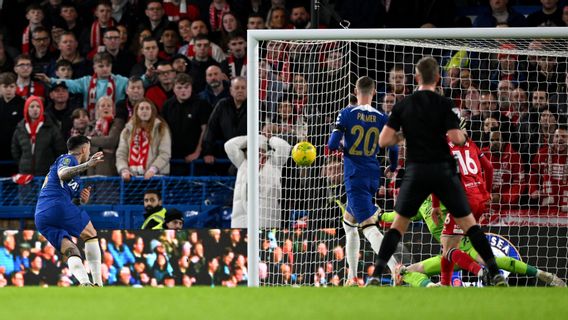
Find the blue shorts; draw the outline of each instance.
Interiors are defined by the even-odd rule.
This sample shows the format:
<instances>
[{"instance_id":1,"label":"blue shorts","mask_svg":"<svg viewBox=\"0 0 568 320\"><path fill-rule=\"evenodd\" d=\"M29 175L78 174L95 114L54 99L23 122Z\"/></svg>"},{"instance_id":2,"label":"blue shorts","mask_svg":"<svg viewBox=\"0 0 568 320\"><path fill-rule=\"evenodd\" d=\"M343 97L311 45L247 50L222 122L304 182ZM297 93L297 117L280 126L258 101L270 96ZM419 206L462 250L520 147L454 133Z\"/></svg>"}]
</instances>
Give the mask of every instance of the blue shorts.
<instances>
[{"instance_id":1,"label":"blue shorts","mask_svg":"<svg viewBox=\"0 0 568 320\"><path fill-rule=\"evenodd\" d=\"M90 221L90 218L85 211L74 205L66 205L58 204L43 211L35 214L35 223L38 231L59 251L61 250L61 243L63 238L78 237Z\"/></svg>"},{"instance_id":2,"label":"blue shorts","mask_svg":"<svg viewBox=\"0 0 568 320\"><path fill-rule=\"evenodd\" d=\"M378 176L353 176L345 179L346 192L347 196L347 205L346 209L356 220L358 224L368 219L374 215L378 208L374 202L374 198L379 186L379 181Z\"/></svg>"}]
</instances>

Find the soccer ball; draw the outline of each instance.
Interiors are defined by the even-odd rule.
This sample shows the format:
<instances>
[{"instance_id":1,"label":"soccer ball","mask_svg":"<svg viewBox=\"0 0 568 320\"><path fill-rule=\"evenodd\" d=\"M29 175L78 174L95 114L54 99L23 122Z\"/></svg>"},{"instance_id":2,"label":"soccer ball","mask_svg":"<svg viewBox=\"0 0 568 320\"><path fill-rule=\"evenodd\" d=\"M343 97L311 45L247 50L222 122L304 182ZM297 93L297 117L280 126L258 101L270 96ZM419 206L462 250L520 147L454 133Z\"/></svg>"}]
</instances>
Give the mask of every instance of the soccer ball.
<instances>
[{"instance_id":1,"label":"soccer ball","mask_svg":"<svg viewBox=\"0 0 568 320\"><path fill-rule=\"evenodd\" d=\"M293 159L298 166L306 166L311 165L315 161L316 157L316 149L310 142L306 141L301 141L294 146L291 154Z\"/></svg>"}]
</instances>

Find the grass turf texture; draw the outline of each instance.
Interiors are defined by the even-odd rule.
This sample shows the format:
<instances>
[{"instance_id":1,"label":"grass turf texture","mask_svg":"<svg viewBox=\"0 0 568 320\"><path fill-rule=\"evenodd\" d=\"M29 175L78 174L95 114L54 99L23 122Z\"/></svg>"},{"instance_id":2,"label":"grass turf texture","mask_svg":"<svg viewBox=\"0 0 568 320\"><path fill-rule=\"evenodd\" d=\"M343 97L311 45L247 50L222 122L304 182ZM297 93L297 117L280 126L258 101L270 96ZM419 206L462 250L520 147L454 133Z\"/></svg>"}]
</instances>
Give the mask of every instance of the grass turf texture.
<instances>
[{"instance_id":1,"label":"grass turf texture","mask_svg":"<svg viewBox=\"0 0 568 320\"><path fill-rule=\"evenodd\" d=\"M120 288L116 287L96 288L0 288L0 319L137 319L261 319L265 320L282 319L296 320L305 319L372 319L369 317L384 319L531 319L568 319L568 290L564 288L435 288L428 289L394 288L208 288L201 287L187 288Z\"/></svg>"}]
</instances>

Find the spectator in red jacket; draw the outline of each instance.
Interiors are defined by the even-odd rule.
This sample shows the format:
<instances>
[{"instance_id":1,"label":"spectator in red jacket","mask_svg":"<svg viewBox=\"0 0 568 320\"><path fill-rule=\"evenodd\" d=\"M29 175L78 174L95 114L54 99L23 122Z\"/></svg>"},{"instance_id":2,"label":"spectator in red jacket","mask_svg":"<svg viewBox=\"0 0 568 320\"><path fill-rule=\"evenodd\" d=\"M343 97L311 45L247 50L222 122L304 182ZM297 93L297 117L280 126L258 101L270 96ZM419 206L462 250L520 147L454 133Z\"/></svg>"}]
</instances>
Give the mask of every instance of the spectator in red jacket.
<instances>
[{"instance_id":1,"label":"spectator in red jacket","mask_svg":"<svg viewBox=\"0 0 568 320\"><path fill-rule=\"evenodd\" d=\"M490 133L490 145L482 150L491 162L494 170L492 193L492 203L497 204L515 206L519 204L519 199L525 188L524 179L524 172L520 154L513 149L510 143L506 142L503 138L503 134L497 130Z\"/></svg>"},{"instance_id":2,"label":"spectator in red jacket","mask_svg":"<svg viewBox=\"0 0 568 320\"><path fill-rule=\"evenodd\" d=\"M551 145L543 146L532 160L529 189L530 198L538 205L540 210L545 212L550 211L554 212L559 211L568 212L568 127L564 126L560 126L555 130Z\"/></svg>"}]
</instances>

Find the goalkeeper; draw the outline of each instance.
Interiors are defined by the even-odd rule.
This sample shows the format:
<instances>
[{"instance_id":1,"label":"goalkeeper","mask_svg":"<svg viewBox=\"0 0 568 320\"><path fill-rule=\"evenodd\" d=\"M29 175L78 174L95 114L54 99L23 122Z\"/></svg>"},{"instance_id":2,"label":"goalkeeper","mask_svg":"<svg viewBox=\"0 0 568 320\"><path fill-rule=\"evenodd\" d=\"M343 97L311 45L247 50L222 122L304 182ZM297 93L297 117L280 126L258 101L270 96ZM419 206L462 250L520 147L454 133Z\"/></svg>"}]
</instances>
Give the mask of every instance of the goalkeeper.
<instances>
[{"instance_id":1,"label":"goalkeeper","mask_svg":"<svg viewBox=\"0 0 568 320\"><path fill-rule=\"evenodd\" d=\"M398 265L396 269L395 281L398 286L403 282L413 287L430 287L436 285L428 278L434 275L440 274L442 256L438 255L406 267ZM532 266L511 257L496 257L496 262L499 268L509 272L536 278L545 283L551 286L556 286L565 287L566 283L555 275ZM417 214L411 219L414 221L423 219L433 237L439 242L443 227L443 223L436 224L432 218L432 201L430 196L420 207ZM473 260L458 262L458 266L462 269L477 275L480 274L481 267L478 263L483 264L483 261L471 244L468 238L464 237L461 241L459 249L467 253ZM380 217L380 221L391 223L394 220L395 212L386 212ZM440 203L440 209L442 212L442 217L445 218L448 212L444 205Z\"/></svg>"}]
</instances>

